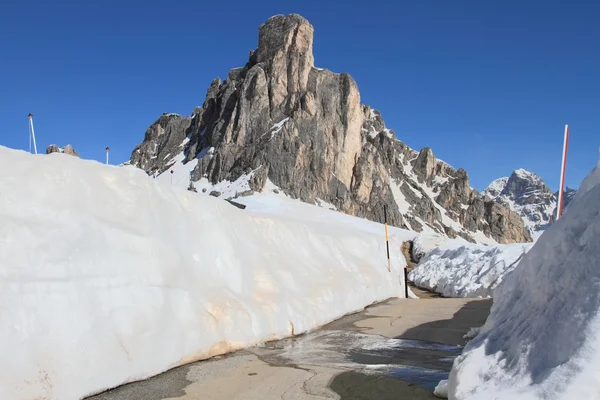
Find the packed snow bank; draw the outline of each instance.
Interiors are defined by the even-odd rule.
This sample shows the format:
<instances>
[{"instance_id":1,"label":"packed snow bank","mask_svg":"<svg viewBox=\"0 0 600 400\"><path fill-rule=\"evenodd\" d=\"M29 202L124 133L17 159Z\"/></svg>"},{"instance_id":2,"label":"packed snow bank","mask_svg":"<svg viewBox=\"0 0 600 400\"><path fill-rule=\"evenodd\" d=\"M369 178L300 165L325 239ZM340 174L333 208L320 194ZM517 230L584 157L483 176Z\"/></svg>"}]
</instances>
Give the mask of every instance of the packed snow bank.
<instances>
[{"instance_id":1,"label":"packed snow bank","mask_svg":"<svg viewBox=\"0 0 600 400\"><path fill-rule=\"evenodd\" d=\"M586 180L583 194L574 199L562 217L544 232L532 249L525 255L518 268L497 288L491 314L478 336L466 346L464 354L456 360L449 377L449 398L454 399L597 399L600 392L600 178L599 167Z\"/></svg>"},{"instance_id":2,"label":"packed snow bank","mask_svg":"<svg viewBox=\"0 0 600 400\"><path fill-rule=\"evenodd\" d=\"M469 244L469 242L460 237L454 239L432 232L428 233L424 233L417 236L413 241L412 253L411 255L414 260L419 261L432 250L442 246L453 246L457 247L462 245Z\"/></svg>"},{"instance_id":3,"label":"packed snow bank","mask_svg":"<svg viewBox=\"0 0 600 400\"><path fill-rule=\"evenodd\" d=\"M111 167L58 154L36 156L0 147L0 351L5 361L0 368L0 399L75 399L127 382L154 375L174 366L260 342L304 332L377 301L403 295L403 259L400 251L392 252L392 272L388 273L384 231L370 232L348 222L342 229L334 224L240 210L221 200L169 186L134 168ZM326 221L326 213L340 219L343 215L318 208ZM393 245L400 249L401 240L397 237Z\"/></svg>"},{"instance_id":4,"label":"packed snow bank","mask_svg":"<svg viewBox=\"0 0 600 400\"><path fill-rule=\"evenodd\" d=\"M432 250L420 261L418 266L409 274L409 279L413 281L416 286L437 292L446 297L483 297L492 296L494 290L507 274L515 268L525 253L531 248L533 244L515 244L488 246L471 244L458 246L452 243Z\"/></svg>"}]
</instances>

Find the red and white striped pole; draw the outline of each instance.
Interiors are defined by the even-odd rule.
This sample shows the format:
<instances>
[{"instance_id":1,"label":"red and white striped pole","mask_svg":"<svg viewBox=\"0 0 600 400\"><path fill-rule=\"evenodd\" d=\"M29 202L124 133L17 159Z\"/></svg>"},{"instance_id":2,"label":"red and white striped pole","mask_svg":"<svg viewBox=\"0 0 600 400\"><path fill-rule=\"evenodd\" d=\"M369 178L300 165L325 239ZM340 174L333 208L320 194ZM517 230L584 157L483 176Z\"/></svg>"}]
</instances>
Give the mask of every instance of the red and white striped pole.
<instances>
[{"instance_id":1,"label":"red and white striped pole","mask_svg":"<svg viewBox=\"0 0 600 400\"><path fill-rule=\"evenodd\" d=\"M558 196L557 215L557 220L562 216L564 196L564 185L566 170L566 166L568 146L568 142L569 130L568 125L565 125L564 141L563 146L563 151L561 167L561 171L560 184Z\"/></svg>"},{"instance_id":2,"label":"red and white striped pole","mask_svg":"<svg viewBox=\"0 0 600 400\"><path fill-rule=\"evenodd\" d=\"M33 122L33 115L30 113L28 116L29 120L30 142L30 153L31 151L31 140L33 141L34 153L37 154L37 149L35 136Z\"/></svg>"}]
</instances>

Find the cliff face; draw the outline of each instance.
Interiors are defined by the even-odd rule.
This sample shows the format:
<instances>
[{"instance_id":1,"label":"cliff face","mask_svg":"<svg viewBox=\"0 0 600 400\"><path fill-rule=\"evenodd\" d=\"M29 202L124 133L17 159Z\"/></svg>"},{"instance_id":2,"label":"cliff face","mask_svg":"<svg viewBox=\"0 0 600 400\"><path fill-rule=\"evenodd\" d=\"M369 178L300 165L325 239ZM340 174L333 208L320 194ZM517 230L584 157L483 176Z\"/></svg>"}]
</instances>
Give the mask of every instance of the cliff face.
<instances>
[{"instance_id":1,"label":"cliff face","mask_svg":"<svg viewBox=\"0 0 600 400\"><path fill-rule=\"evenodd\" d=\"M210 85L204 103L186 118L173 114L164 114L147 130L144 141L133 151L130 163L147 171L163 172L179 161L190 166L191 180L207 179L212 183L247 179L251 191L260 192L273 185L292 197L311 203L327 202L340 211L382 222L384 206L388 211L388 221L393 225L421 231L425 226L450 236L460 235L470 240L485 235L501 242L529 241L530 237L518 215L481 195L470 187L466 170L456 170L436 158L429 147L416 152L397 139L392 131L387 129L379 112L361 103L357 85L350 75L336 73L315 67L312 51L313 26L300 15L274 16L259 28L259 47L251 52L247 64L242 68L232 69L224 82L216 78Z\"/></svg>"}]
</instances>

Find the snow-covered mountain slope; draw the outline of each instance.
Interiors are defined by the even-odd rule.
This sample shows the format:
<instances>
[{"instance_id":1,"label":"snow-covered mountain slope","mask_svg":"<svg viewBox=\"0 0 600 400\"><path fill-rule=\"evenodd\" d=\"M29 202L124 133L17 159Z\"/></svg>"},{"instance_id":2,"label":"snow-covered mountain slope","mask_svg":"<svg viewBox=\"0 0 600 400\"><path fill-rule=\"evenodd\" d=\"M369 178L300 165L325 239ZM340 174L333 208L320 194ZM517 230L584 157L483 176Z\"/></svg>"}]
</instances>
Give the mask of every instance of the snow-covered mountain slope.
<instances>
[{"instance_id":1,"label":"snow-covered mountain slope","mask_svg":"<svg viewBox=\"0 0 600 400\"><path fill-rule=\"evenodd\" d=\"M539 176L523 169L517 169L512 173L510 177L505 177L495 180L482 192L494 200L508 207L519 214L523 218L525 225L533 236L535 232L544 228L552 222L557 203L555 195Z\"/></svg>"},{"instance_id":2,"label":"snow-covered mountain slope","mask_svg":"<svg viewBox=\"0 0 600 400\"><path fill-rule=\"evenodd\" d=\"M394 132L386 126L380 112L361 103L358 86L351 76L315 67L312 49L314 28L307 20L296 14L274 16L259 27L258 48L251 53L244 67L232 69L223 82L218 77L210 84L203 104L187 117L175 114L166 114L157 119L146 131L143 142L133 150L129 163L152 174L168 174L175 165L186 164L186 170L180 177L187 185L189 177L199 189L211 190L224 197L264 192L270 183L287 195L311 204L324 204L339 211L383 223L385 213L391 225L417 231L431 230L452 238L459 236L472 242L490 240L507 243L531 241L519 215L470 188L468 173L437 159L430 147L415 151L396 138Z\"/></svg>"},{"instance_id":3,"label":"snow-covered mountain slope","mask_svg":"<svg viewBox=\"0 0 600 400\"><path fill-rule=\"evenodd\" d=\"M483 194L489 196L493 199L497 198L502 192L504 189L509 179L509 177L504 177L494 180L483 192Z\"/></svg>"},{"instance_id":4,"label":"snow-covered mountain slope","mask_svg":"<svg viewBox=\"0 0 600 400\"><path fill-rule=\"evenodd\" d=\"M457 246L453 244L441 246L432 250L420 261L418 266L410 273L409 278L415 285L441 294L446 297L493 297L493 291L511 271L515 269L523 256L532 247L531 243L525 244L514 244L486 246L469 244Z\"/></svg>"},{"instance_id":5,"label":"snow-covered mountain slope","mask_svg":"<svg viewBox=\"0 0 600 400\"><path fill-rule=\"evenodd\" d=\"M466 346L463 354L454 363L448 386L450 399L466 400L493 399L547 400L596 399L600 391L599 367L600 361L600 224L600 168L596 168L582 183L579 192L562 217L545 231L515 269L497 288L491 313L480 334Z\"/></svg>"},{"instance_id":6,"label":"snow-covered mountain slope","mask_svg":"<svg viewBox=\"0 0 600 400\"><path fill-rule=\"evenodd\" d=\"M187 191L160 179L153 179L136 167L113 167L60 154L35 155L0 147L0 353L5 361L0 367L0 399L51 399L72 400L134 380L142 379L172 367L267 340L302 333L374 302L403 295L403 268L405 264L400 248L402 241L413 238L417 233L394 228L390 230L391 272L388 272L384 228L379 224L270 194L242 199L254 204L243 211L221 200Z\"/></svg>"}]
</instances>

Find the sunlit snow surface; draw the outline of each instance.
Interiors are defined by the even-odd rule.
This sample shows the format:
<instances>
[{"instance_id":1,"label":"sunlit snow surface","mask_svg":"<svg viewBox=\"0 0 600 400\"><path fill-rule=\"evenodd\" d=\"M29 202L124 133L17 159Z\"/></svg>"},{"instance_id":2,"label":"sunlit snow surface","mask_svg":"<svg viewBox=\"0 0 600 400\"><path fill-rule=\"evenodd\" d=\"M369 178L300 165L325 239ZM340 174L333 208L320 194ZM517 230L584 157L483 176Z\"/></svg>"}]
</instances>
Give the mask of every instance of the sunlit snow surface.
<instances>
[{"instance_id":1,"label":"sunlit snow surface","mask_svg":"<svg viewBox=\"0 0 600 400\"><path fill-rule=\"evenodd\" d=\"M465 348L464 354L458 358L451 373L448 387L450 399L526 399L598 399L600 389L600 168L596 168L582 183L579 191L561 218L542 234L531 250L525 255L517 268L499 285L494 294L494 303L490 316L478 335Z\"/></svg>"},{"instance_id":2,"label":"sunlit snow surface","mask_svg":"<svg viewBox=\"0 0 600 400\"><path fill-rule=\"evenodd\" d=\"M387 269L385 234L382 225L282 197L284 213L269 214L262 199L254 199L256 211L239 209L220 199L186 190L185 175L176 175L172 186L168 175L154 179L135 167L114 167L61 154L35 155L0 147L0 353L5 361L0 368L0 399L76 399L134 380L146 378L177 365L273 339L304 332L375 302L403 295L403 270L405 263L399 249L408 231L392 230L391 273Z\"/></svg>"},{"instance_id":3,"label":"sunlit snow surface","mask_svg":"<svg viewBox=\"0 0 600 400\"><path fill-rule=\"evenodd\" d=\"M527 251L532 247L531 243L519 244L495 245L488 246L468 244L464 245L446 244L430 251L421 260L418 266L410 273L409 277L417 286L431 290L441 294L446 297L492 297L494 290L510 272L516 268Z\"/></svg>"}]
</instances>

